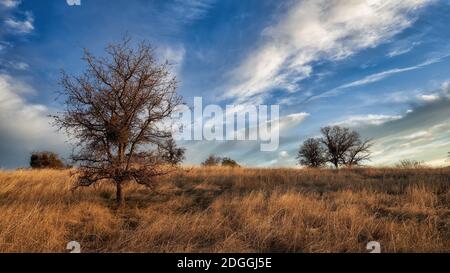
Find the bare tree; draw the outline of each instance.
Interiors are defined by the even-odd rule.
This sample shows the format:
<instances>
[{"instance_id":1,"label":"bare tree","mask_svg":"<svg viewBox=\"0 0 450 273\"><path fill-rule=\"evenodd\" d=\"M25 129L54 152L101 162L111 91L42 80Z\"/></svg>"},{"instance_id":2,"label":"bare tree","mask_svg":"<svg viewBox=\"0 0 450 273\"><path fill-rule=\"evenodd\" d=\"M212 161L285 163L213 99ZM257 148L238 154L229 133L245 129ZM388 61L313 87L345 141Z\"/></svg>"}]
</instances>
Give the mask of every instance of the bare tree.
<instances>
[{"instance_id":1,"label":"bare tree","mask_svg":"<svg viewBox=\"0 0 450 273\"><path fill-rule=\"evenodd\" d=\"M168 138L164 143L163 145L159 146L159 152L163 161L169 164L176 165L182 162L185 158L185 151L187 151L183 148L178 147L174 139L172 138Z\"/></svg>"},{"instance_id":2,"label":"bare tree","mask_svg":"<svg viewBox=\"0 0 450 273\"><path fill-rule=\"evenodd\" d=\"M322 143L327 147L327 161L334 165L338 169L340 165L353 166L360 165L364 161L370 159L370 152L369 150L372 145L370 140L361 140L361 136L355 131L353 131L348 128L338 126L326 127L321 129L323 137L321 139Z\"/></svg>"},{"instance_id":3,"label":"bare tree","mask_svg":"<svg viewBox=\"0 0 450 273\"><path fill-rule=\"evenodd\" d=\"M72 77L63 72L61 83L64 90L61 95L65 98L65 111L55 117L55 125L64 130L78 142L72 158L79 166L78 186L88 186L102 180L109 180L116 184L116 200L119 207L123 202L122 187L124 183L133 181L151 188L156 177L168 172L158 151L166 144L166 140L172 137L171 130L163 125L181 103L181 98L176 94L177 81L171 74L168 63L160 64L155 57L151 45L143 41L134 48L130 38L126 37L120 42L106 47L106 57L95 57L86 50L83 59L88 65L82 76Z\"/></svg>"},{"instance_id":4,"label":"bare tree","mask_svg":"<svg viewBox=\"0 0 450 273\"><path fill-rule=\"evenodd\" d=\"M394 166L397 168L404 169L421 169L426 167L424 162L422 161L406 159L405 159L403 160L402 160Z\"/></svg>"},{"instance_id":5,"label":"bare tree","mask_svg":"<svg viewBox=\"0 0 450 273\"><path fill-rule=\"evenodd\" d=\"M370 149L373 145L373 144L370 139L362 140L360 138L358 133L358 138L353 145L344 155L343 160L343 164L349 167L358 166L362 164L362 162L369 160L371 156Z\"/></svg>"},{"instance_id":6,"label":"bare tree","mask_svg":"<svg viewBox=\"0 0 450 273\"><path fill-rule=\"evenodd\" d=\"M310 138L305 141L300 148L298 154L297 159L299 159L300 165L306 166L312 168L319 168L324 166L327 161L326 154L326 150L321 141L321 139L315 138Z\"/></svg>"}]
</instances>

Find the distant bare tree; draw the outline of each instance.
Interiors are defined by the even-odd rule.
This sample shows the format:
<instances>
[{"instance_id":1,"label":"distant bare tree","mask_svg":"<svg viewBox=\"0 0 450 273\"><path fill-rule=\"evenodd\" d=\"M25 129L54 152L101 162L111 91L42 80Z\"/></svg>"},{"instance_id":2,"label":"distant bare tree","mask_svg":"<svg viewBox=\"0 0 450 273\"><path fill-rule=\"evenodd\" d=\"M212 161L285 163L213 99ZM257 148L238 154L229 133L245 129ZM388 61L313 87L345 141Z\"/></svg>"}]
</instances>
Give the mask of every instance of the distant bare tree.
<instances>
[{"instance_id":1,"label":"distant bare tree","mask_svg":"<svg viewBox=\"0 0 450 273\"><path fill-rule=\"evenodd\" d=\"M346 153L344 155L343 160L343 164L349 167L357 166L361 165L363 161L365 161L370 160L371 152L370 154L370 149L373 145L371 141L372 140L363 140L359 139L359 135L358 133L358 138L355 142L352 147L350 147Z\"/></svg>"},{"instance_id":2,"label":"distant bare tree","mask_svg":"<svg viewBox=\"0 0 450 273\"><path fill-rule=\"evenodd\" d=\"M169 164L176 165L182 162L185 158L185 149L183 148L178 147L176 143L173 138L169 138L162 144L164 145L159 146L159 152L162 158L163 162L165 162Z\"/></svg>"},{"instance_id":3,"label":"distant bare tree","mask_svg":"<svg viewBox=\"0 0 450 273\"><path fill-rule=\"evenodd\" d=\"M422 161L406 159L405 160L401 160L397 165L396 163L396 168L407 169L420 169L425 168L425 163Z\"/></svg>"},{"instance_id":4,"label":"distant bare tree","mask_svg":"<svg viewBox=\"0 0 450 273\"><path fill-rule=\"evenodd\" d=\"M162 157L159 153L167 143L166 140L172 137L171 130L163 125L171 116L177 106L181 104L181 98L176 94L177 81L171 74L167 63L161 64L156 60L152 46L144 41L134 48L129 37L125 37L121 42L109 45L106 49L107 57L95 57L86 50L83 59L87 64L87 68L81 76L72 77L64 73L61 82L64 89L62 95L65 99L66 110L55 117L55 125L64 130L78 142L72 159L79 164L79 173L78 186L88 186L102 180L109 180L116 184L116 200L119 207L123 202L122 185L132 181L149 187L153 185L155 178L169 172Z\"/></svg>"},{"instance_id":5,"label":"distant bare tree","mask_svg":"<svg viewBox=\"0 0 450 273\"><path fill-rule=\"evenodd\" d=\"M360 165L364 161L370 159L370 152L369 150L372 145L370 140L361 140L361 136L355 131L339 126L335 126L331 127L325 127L321 129L323 137L321 139L322 143L327 147L327 161L337 168L341 165L345 165L350 167Z\"/></svg>"},{"instance_id":6,"label":"distant bare tree","mask_svg":"<svg viewBox=\"0 0 450 273\"><path fill-rule=\"evenodd\" d=\"M327 161L326 154L326 149L323 145L321 139L315 138L308 138L302 145L299 150L297 158L300 164L312 168L319 168L324 166Z\"/></svg>"}]
</instances>

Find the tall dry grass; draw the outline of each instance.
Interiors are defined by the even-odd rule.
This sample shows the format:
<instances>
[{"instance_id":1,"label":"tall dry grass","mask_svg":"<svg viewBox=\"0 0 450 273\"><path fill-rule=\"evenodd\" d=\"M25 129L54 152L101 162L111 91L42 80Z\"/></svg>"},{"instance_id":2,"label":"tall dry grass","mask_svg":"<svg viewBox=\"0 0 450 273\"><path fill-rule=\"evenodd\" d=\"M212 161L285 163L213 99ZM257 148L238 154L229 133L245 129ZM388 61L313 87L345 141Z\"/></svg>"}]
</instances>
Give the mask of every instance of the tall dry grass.
<instances>
[{"instance_id":1,"label":"tall dry grass","mask_svg":"<svg viewBox=\"0 0 450 273\"><path fill-rule=\"evenodd\" d=\"M411 170L389 169L323 170L198 168L173 174L160 180L154 191L130 184L126 189L126 207L119 210L114 209L114 188L107 183L70 192L73 183L67 171L44 170L40 171L23 170L0 173L0 252L64 252L68 241L80 241L83 252L366 252L366 243L373 240L381 243L383 252L450 252L450 169L429 169Z\"/></svg>"}]
</instances>

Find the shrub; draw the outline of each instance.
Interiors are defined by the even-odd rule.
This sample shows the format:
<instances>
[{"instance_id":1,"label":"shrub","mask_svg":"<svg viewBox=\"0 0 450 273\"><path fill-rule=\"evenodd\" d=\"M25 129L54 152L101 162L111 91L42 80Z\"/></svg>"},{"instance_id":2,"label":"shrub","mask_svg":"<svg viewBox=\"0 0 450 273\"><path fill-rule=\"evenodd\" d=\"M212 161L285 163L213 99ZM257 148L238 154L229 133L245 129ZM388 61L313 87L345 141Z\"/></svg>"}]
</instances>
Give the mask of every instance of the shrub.
<instances>
[{"instance_id":1,"label":"shrub","mask_svg":"<svg viewBox=\"0 0 450 273\"><path fill-rule=\"evenodd\" d=\"M226 167L230 167L234 168L239 167L241 166L234 160L230 158L223 158L222 161L222 166Z\"/></svg>"},{"instance_id":2,"label":"shrub","mask_svg":"<svg viewBox=\"0 0 450 273\"><path fill-rule=\"evenodd\" d=\"M35 152L31 154L30 163L30 167L34 169L61 169L65 167L64 163L63 162L56 153L50 152Z\"/></svg>"},{"instance_id":3,"label":"shrub","mask_svg":"<svg viewBox=\"0 0 450 273\"><path fill-rule=\"evenodd\" d=\"M220 163L222 159L221 158L214 155L210 155L205 161L200 164L205 167L209 167L218 166Z\"/></svg>"},{"instance_id":4,"label":"shrub","mask_svg":"<svg viewBox=\"0 0 450 273\"><path fill-rule=\"evenodd\" d=\"M397 164L396 165L397 168L408 169L419 169L427 167L425 166L423 161L412 160L406 159L407 160L402 160Z\"/></svg>"}]
</instances>

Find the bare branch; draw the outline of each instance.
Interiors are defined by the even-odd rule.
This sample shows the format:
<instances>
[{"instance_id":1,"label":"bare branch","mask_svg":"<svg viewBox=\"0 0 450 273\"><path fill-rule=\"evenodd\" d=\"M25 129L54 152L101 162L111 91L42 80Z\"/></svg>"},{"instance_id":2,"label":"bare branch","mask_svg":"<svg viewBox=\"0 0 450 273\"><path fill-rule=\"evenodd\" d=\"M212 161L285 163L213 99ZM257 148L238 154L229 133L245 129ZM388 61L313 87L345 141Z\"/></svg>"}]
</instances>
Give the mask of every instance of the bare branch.
<instances>
[{"instance_id":1,"label":"bare branch","mask_svg":"<svg viewBox=\"0 0 450 273\"><path fill-rule=\"evenodd\" d=\"M131 45L131 39L126 35L120 43L109 45L106 50L107 58L97 58L85 49L83 59L87 65L85 72L81 76L72 77L63 72L61 80L66 109L63 113L54 117L54 124L78 140L77 146L72 159L79 164L79 185L84 186L91 185L102 180L111 180L117 185L118 201L122 200L121 187L124 182L133 181L148 186L152 184L157 176L166 174L168 169L160 167L168 163L167 159L168 151L173 152L172 159L181 159L185 151L172 145L172 151L167 144L172 140L171 131L159 126L171 118L173 111L183 102L176 92L177 82L170 72L166 63L159 64L153 54L153 48L148 43L142 42L135 49Z\"/></svg>"}]
</instances>

